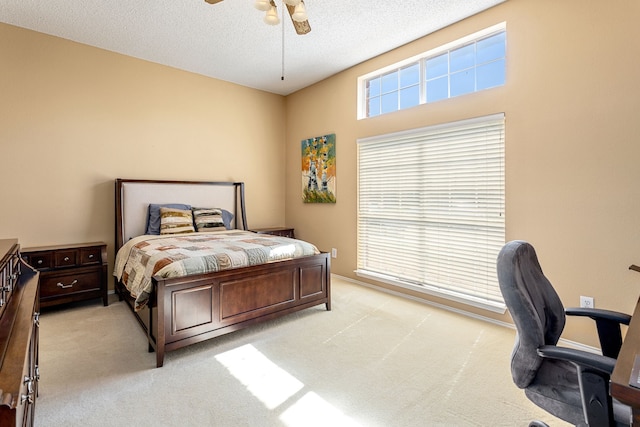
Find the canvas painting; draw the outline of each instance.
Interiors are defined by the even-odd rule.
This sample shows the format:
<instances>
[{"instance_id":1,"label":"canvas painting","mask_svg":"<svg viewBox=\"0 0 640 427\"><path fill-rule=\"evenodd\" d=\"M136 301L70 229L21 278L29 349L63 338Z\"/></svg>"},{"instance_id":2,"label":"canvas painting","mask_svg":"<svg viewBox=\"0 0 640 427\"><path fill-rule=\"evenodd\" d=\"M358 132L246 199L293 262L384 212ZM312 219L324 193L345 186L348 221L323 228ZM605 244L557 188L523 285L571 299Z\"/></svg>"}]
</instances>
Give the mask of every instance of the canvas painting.
<instances>
[{"instance_id":1,"label":"canvas painting","mask_svg":"<svg viewBox=\"0 0 640 427\"><path fill-rule=\"evenodd\" d=\"M302 185L303 201L306 203L336 203L336 161L335 148L336 138L335 133L321 136L307 139L301 141L302 159Z\"/></svg>"}]
</instances>

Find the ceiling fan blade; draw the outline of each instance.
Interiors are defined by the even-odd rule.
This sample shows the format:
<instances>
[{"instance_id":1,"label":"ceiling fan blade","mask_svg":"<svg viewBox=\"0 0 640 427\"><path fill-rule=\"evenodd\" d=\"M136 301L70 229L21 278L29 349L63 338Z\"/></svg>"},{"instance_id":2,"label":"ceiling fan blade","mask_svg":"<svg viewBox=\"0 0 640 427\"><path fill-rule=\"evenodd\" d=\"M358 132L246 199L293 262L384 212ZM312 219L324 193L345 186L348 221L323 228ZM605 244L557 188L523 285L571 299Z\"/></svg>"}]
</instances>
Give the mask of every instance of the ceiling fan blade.
<instances>
[{"instance_id":1,"label":"ceiling fan blade","mask_svg":"<svg viewBox=\"0 0 640 427\"><path fill-rule=\"evenodd\" d=\"M294 27L297 34L302 35L309 33L311 30L310 24L309 24L308 20L307 20L300 22L296 21L291 18L292 22ZM290 16L292 17L293 14L295 10L295 6L286 5L288 11ZM305 3L302 0L301 1L301 3Z\"/></svg>"},{"instance_id":2,"label":"ceiling fan blade","mask_svg":"<svg viewBox=\"0 0 640 427\"><path fill-rule=\"evenodd\" d=\"M208 3L211 4L215 4L220 2L224 0L204 0Z\"/></svg>"}]
</instances>

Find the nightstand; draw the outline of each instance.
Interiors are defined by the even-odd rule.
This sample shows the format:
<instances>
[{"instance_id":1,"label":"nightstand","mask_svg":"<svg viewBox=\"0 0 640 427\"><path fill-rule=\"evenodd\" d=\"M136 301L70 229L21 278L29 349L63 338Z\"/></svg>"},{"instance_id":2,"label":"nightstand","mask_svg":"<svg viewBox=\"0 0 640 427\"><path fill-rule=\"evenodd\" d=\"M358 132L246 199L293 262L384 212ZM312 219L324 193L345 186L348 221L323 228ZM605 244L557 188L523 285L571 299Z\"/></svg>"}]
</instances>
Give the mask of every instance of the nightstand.
<instances>
[{"instance_id":1,"label":"nightstand","mask_svg":"<svg viewBox=\"0 0 640 427\"><path fill-rule=\"evenodd\" d=\"M108 305L107 284L107 245L103 242L85 243L25 248L21 251L22 258L30 265L40 271L40 303L41 307L53 306L70 302L98 298L102 298L104 307Z\"/></svg>"},{"instance_id":2,"label":"nightstand","mask_svg":"<svg viewBox=\"0 0 640 427\"><path fill-rule=\"evenodd\" d=\"M268 228L258 228L249 230L261 234L268 234L275 235L292 238L295 238L294 233L294 229L285 227L272 227Z\"/></svg>"}]
</instances>

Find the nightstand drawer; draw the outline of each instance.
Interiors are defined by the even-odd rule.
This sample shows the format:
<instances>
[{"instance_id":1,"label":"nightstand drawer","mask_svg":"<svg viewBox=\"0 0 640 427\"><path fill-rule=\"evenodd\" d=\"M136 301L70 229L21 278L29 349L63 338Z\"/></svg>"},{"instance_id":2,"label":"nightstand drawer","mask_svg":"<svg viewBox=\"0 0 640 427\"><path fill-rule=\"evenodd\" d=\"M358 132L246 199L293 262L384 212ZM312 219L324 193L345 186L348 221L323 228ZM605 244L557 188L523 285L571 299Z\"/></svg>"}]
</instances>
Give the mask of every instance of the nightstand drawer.
<instances>
[{"instance_id":1,"label":"nightstand drawer","mask_svg":"<svg viewBox=\"0 0 640 427\"><path fill-rule=\"evenodd\" d=\"M84 265L98 263L102 261L101 256L102 247L91 247L89 248L84 248L80 249L80 264Z\"/></svg>"},{"instance_id":2,"label":"nightstand drawer","mask_svg":"<svg viewBox=\"0 0 640 427\"><path fill-rule=\"evenodd\" d=\"M28 264L37 269L48 269L53 267L53 261L54 257L52 252L33 252L35 253L26 254L25 253L23 257Z\"/></svg>"},{"instance_id":3,"label":"nightstand drawer","mask_svg":"<svg viewBox=\"0 0 640 427\"><path fill-rule=\"evenodd\" d=\"M75 271L70 274L42 273L40 283L40 295L42 299L61 296L72 293L83 292L95 290L99 290L101 283L100 270L94 268L94 270L82 272Z\"/></svg>"},{"instance_id":4,"label":"nightstand drawer","mask_svg":"<svg viewBox=\"0 0 640 427\"><path fill-rule=\"evenodd\" d=\"M58 268L63 267L67 267L74 266L78 263L77 261L78 255L78 251L74 249L69 250L64 250L56 251L54 257L54 267Z\"/></svg>"}]
</instances>

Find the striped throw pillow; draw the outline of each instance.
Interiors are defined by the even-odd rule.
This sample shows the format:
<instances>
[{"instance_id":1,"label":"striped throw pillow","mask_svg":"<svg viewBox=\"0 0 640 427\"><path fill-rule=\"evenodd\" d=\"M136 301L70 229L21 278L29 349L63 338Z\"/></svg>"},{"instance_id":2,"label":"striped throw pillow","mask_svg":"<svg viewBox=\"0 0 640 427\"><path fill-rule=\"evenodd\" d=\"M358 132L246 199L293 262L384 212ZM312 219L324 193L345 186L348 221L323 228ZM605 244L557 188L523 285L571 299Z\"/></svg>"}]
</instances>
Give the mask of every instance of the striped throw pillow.
<instances>
[{"instance_id":1,"label":"striped throw pillow","mask_svg":"<svg viewBox=\"0 0 640 427\"><path fill-rule=\"evenodd\" d=\"M177 234L194 232L193 222L191 210L186 210L162 207L160 210L160 234Z\"/></svg>"},{"instance_id":2,"label":"striped throw pillow","mask_svg":"<svg viewBox=\"0 0 640 427\"><path fill-rule=\"evenodd\" d=\"M224 230L226 229L222 215L222 210L218 208L194 208L192 209L195 226L198 232Z\"/></svg>"},{"instance_id":3,"label":"striped throw pillow","mask_svg":"<svg viewBox=\"0 0 640 427\"><path fill-rule=\"evenodd\" d=\"M145 234L150 235L160 235L160 209L164 207L178 209L187 210L191 210L191 205L180 204L176 203L171 203L169 204L149 204L148 209L147 223L146 230Z\"/></svg>"}]
</instances>

